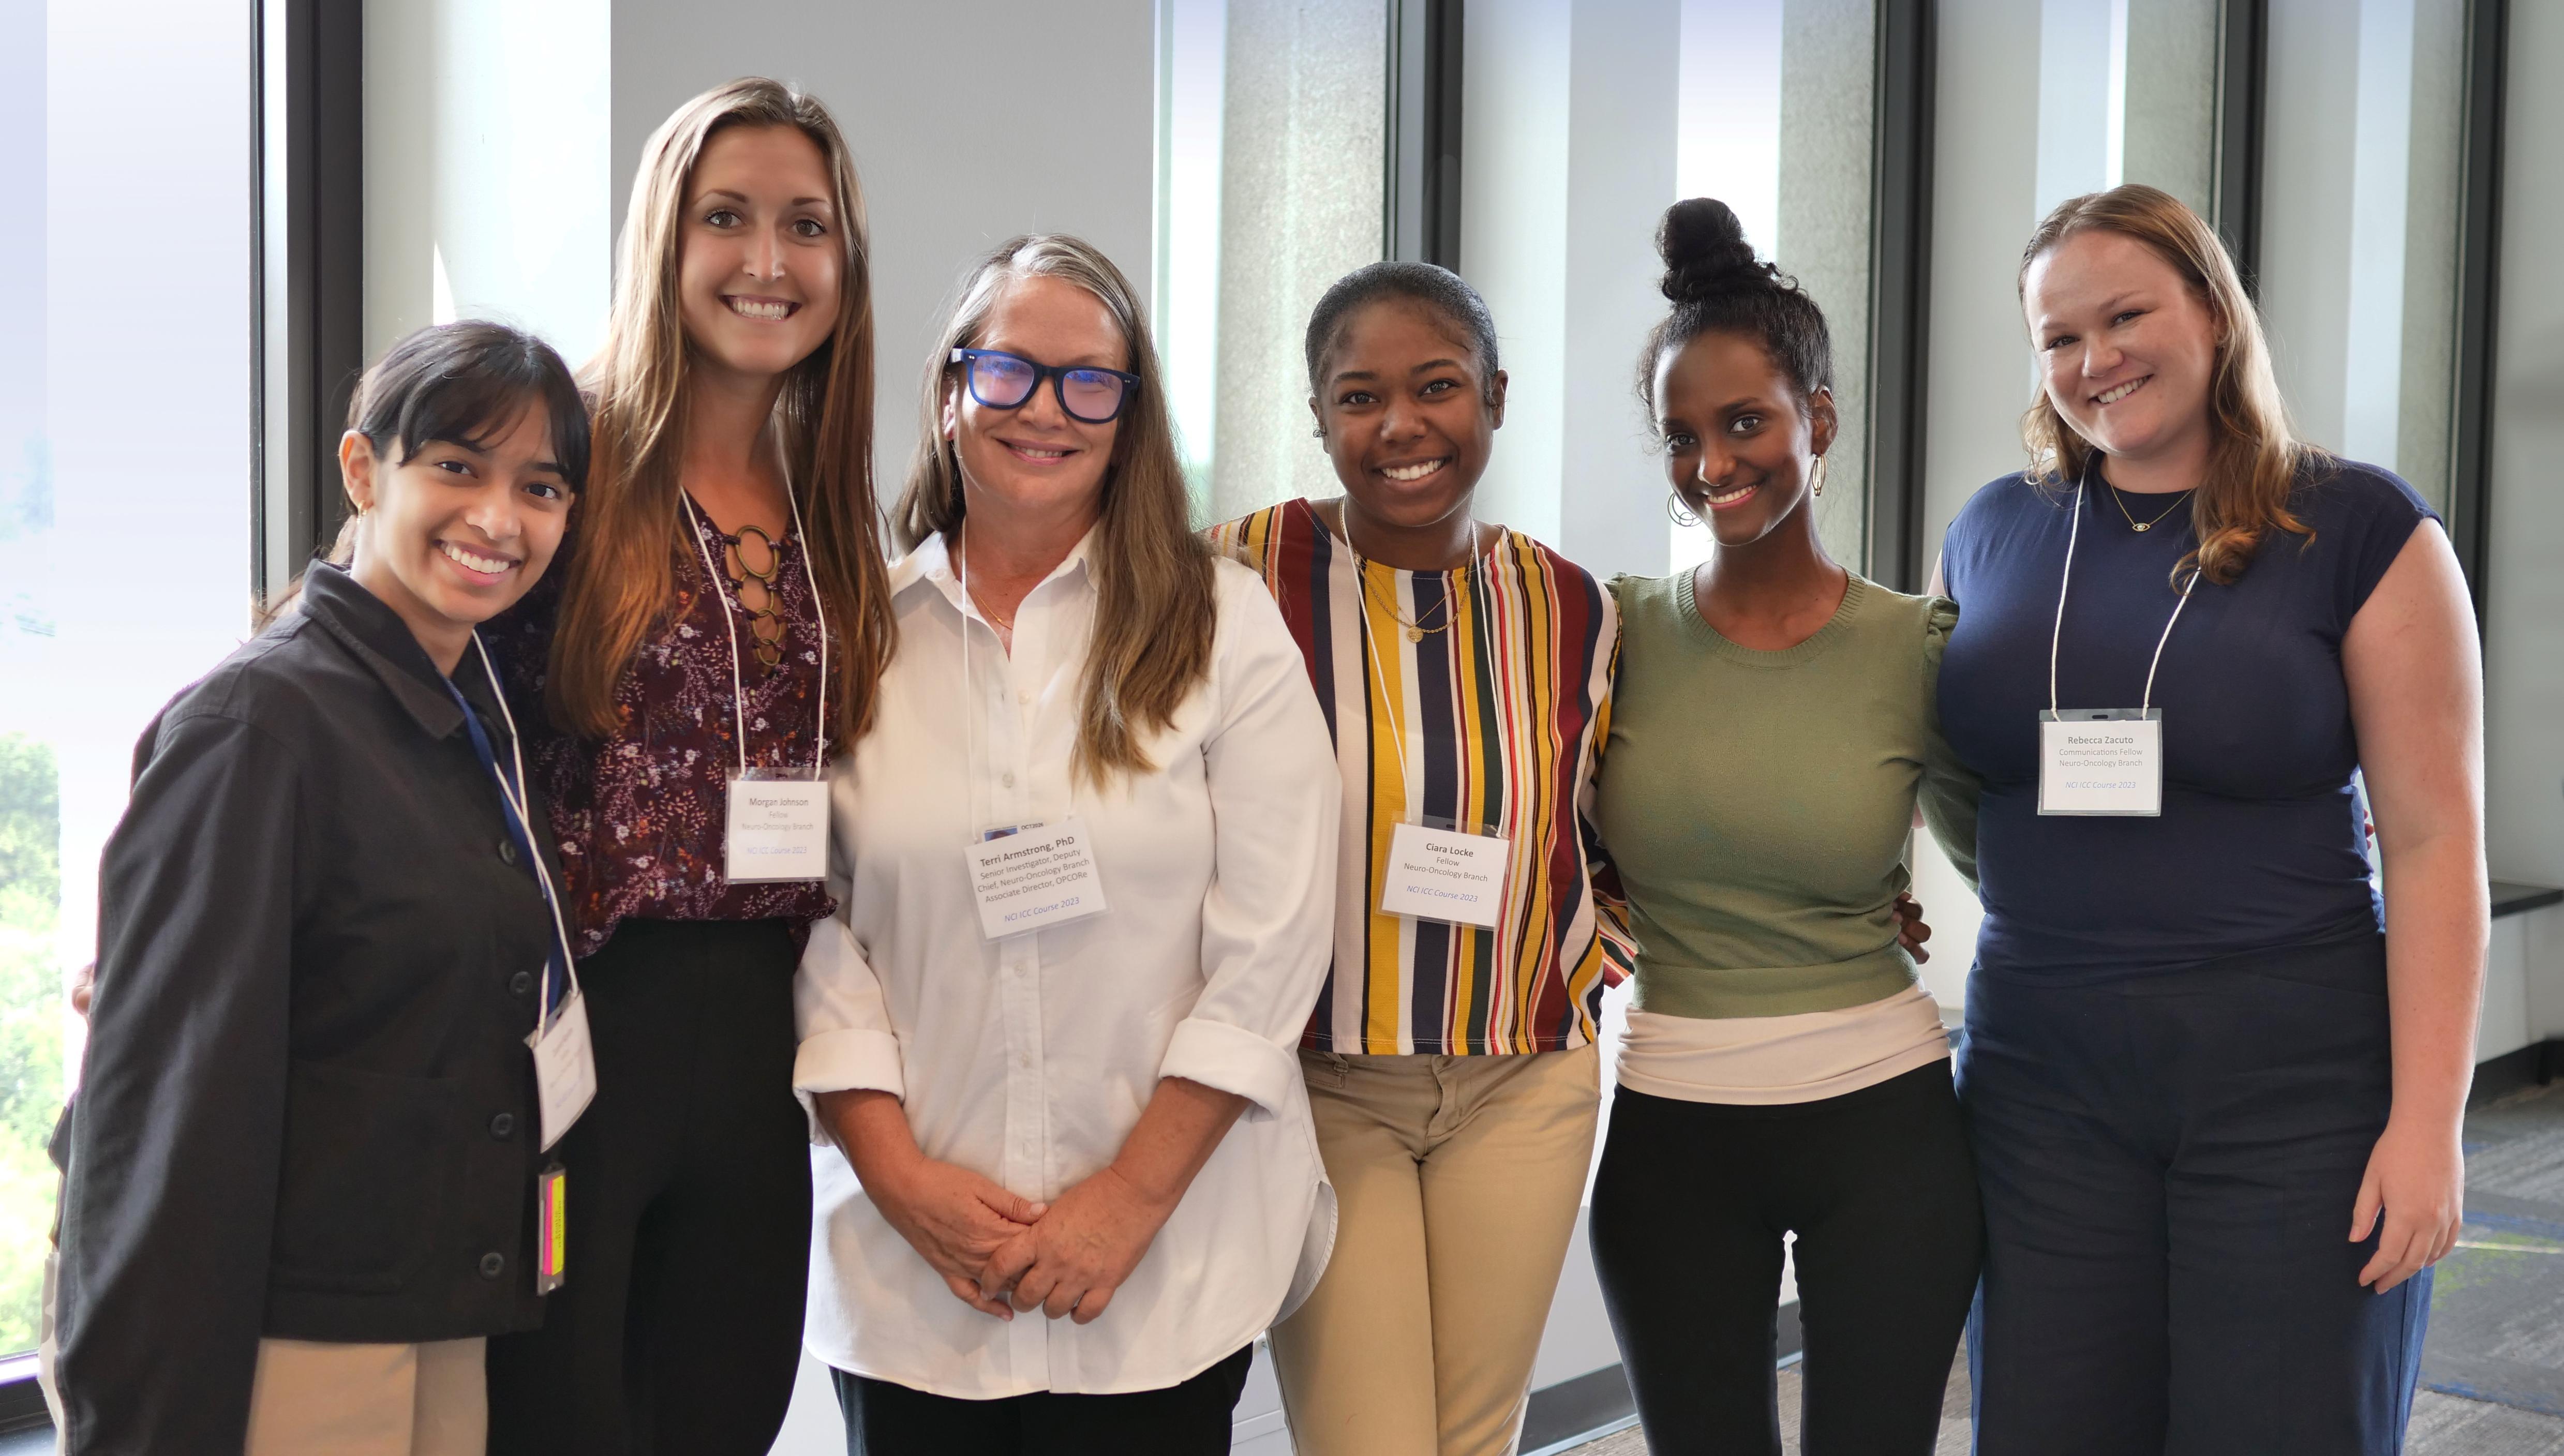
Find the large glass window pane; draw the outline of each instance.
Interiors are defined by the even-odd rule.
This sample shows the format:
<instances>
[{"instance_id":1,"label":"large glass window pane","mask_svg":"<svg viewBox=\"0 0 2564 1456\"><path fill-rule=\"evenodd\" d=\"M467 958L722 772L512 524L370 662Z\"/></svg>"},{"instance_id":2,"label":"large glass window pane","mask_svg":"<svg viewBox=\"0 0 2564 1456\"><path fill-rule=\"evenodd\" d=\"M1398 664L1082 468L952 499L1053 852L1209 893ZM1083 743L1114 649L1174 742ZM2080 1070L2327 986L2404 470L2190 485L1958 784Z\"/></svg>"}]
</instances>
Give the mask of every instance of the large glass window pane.
<instances>
[{"instance_id":1,"label":"large glass window pane","mask_svg":"<svg viewBox=\"0 0 2564 1456\"><path fill-rule=\"evenodd\" d=\"M2445 510L2454 465L2452 428L2462 133L2464 0L2274 0L2270 11L2260 287L2282 388L2301 431L2318 444L2398 472Z\"/></svg>"},{"instance_id":2,"label":"large glass window pane","mask_svg":"<svg viewBox=\"0 0 2564 1456\"><path fill-rule=\"evenodd\" d=\"M251 386L250 9L139 0L125 6L0 5L0 190L18 201L19 217L0 233L0 1352L30 1350L57 1181L43 1149L77 1057L79 1023L65 1010L64 987L95 946L98 855L125 802L131 743L168 697L222 659L249 630ZM131 226L138 211L183 227Z\"/></svg>"},{"instance_id":3,"label":"large glass window pane","mask_svg":"<svg viewBox=\"0 0 2564 1456\"><path fill-rule=\"evenodd\" d=\"M1825 312L1834 347L1839 434L1827 458L1824 496L1817 506L1818 531L1835 558L1858 565L1866 559L1871 242L1876 13L1871 0L1683 0L1680 21L1681 90L1674 197L1713 196L1729 202L1759 251L1797 279ZM1705 528L1673 525L1668 569L1681 570L1705 558L1712 544Z\"/></svg>"},{"instance_id":4,"label":"large glass window pane","mask_svg":"<svg viewBox=\"0 0 2564 1456\"><path fill-rule=\"evenodd\" d=\"M1311 440L1302 340L1308 313L1327 287L1347 271L1383 257L1389 14L1385 0L1167 0L1161 11L1159 327L1179 434L1198 509L1210 520L1226 519L1291 497L1338 493L1324 455Z\"/></svg>"}]
</instances>

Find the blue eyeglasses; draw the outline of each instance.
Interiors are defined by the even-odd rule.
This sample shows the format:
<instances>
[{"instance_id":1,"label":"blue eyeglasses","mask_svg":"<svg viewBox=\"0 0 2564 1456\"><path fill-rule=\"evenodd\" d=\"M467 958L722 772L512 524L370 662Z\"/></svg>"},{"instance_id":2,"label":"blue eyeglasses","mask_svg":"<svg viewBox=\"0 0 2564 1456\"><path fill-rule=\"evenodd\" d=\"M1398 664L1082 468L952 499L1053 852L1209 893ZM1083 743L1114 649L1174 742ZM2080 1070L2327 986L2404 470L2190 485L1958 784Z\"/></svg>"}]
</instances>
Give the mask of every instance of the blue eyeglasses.
<instances>
[{"instance_id":1,"label":"blue eyeglasses","mask_svg":"<svg viewBox=\"0 0 2564 1456\"><path fill-rule=\"evenodd\" d=\"M1114 421L1127 405L1141 378L1135 374L1101 367L1044 365L1001 350L955 348L948 362L963 365L969 394L982 406L1002 410L1018 409L1028 402L1045 377L1051 379L1061 408L1074 420L1098 425Z\"/></svg>"}]
</instances>

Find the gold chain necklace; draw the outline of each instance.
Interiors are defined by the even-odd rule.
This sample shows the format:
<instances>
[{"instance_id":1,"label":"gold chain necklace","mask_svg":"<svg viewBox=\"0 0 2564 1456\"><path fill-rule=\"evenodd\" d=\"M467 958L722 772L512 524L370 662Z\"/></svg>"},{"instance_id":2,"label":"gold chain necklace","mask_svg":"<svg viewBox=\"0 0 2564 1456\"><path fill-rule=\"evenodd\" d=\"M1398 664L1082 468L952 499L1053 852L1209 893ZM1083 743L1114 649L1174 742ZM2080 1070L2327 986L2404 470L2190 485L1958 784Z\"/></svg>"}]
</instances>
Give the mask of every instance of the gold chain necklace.
<instances>
[{"instance_id":1,"label":"gold chain necklace","mask_svg":"<svg viewBox=\"0 0 2564 1456\"><path fill-rule=\"evenodd\" d=\"M1455 569L1461 580L1454 588L1446 590L1435 606L1411 619L1399 610L1395 599L1393 581L1387 599L1379 599L1382 607L1399 623L1409 644L1420 643L1425 636L1446 630L1452 624L1447 612L1461 590L1466 588L1468 565L1464 564ZM1356 563L1358 581L1367 604L1376 599L1368 569L1371 561L1352 545L1350 528L1340 504L1336 518ZM1472 553L1476 550L1477 532L1473 518L1467 524ZM1428 627L1423 623L1438 612L1447 614L1441 623ZM1398 568L1389 567L1392 574Z\"/></svg>"},{"instance_id":2,"label":"gold chain necklace","mask_svg":"<svg viewBox=\"0 0 2564 1456\"><path fill-rule=\"evenodd\" d=\"M780 563L779 545L767 531L752 523L743 523L737 534L724 538L725 554L736 569L733 579L735 593L743 610L748 610L752 655L769 673L779 665L783 652L784 624L776 609L780 599L777 585ZM747 555L748 537L752 533L759 541L766 565L760 570L750 565ZM763 604L750 609L746 590L751 580L757 585Z\"/></svg>"},{"instance_id":3,"label":"gold chain necklace","mask_svg":"<svg viewBox=\"0 0 2564 1456\"><path fill-rule=\"evenodd\" d=\"M2135 532L2145 532L2158 524L2181 507L2190 494L2186 491L2178 494L2185 499L2178 500L2156 517L2144 521L2137 520L2126 507L2123 494L2116 486L2110 486L2110 495Z\"/></svg>"}]
</instances>

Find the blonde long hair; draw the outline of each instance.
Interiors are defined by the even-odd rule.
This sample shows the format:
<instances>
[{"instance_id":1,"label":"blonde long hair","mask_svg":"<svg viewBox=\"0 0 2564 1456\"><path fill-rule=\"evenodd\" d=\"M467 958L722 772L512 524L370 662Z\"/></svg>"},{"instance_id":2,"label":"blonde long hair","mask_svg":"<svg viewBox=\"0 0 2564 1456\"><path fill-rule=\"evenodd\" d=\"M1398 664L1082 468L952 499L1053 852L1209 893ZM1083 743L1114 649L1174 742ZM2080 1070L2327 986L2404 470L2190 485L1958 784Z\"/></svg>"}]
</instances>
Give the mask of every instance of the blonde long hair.
<instances>
[{"instance_id":1,"label":"blonde long hair","mask_svg":"<svg viewBox=\"0 0 2564 1456\"><path fill-rule=\"evenodd\" d=\"M2174 570L2177 582L2194 567L2205 580L2227 585L2240 576L2273 528L2312 538L2312 531L2287 508L2290 494L2309 468L2328 463L2330 456L2295 437L2279 390L2261 321L2224 245L2204 220L2177 198L2152 186L2128 184L2063 201L2038 225L2023 254L2016 287L2026 309L2027 274L2037 260L2080 232L2107 231L2134 239L2160 256L2208 307L2217 337L2208 401L2213 448L2207 473L2191 503L2196 546ZM2095 450L2062 419L2042 388L2022 419L2033 482L2055 486L2081 479Z\"/></svg>"},{"instance_id":2,"label":"blonde long hair","mask_svg":"<svg viewBox=\"0 0 2564 1456\"><path fill-rule=\"evenodd\" d=\"M1099 787L1113 771L1151 771L1139 734L1170 726L1185 695L1208 674L1215 619L1213 568L1207 547L1190 528L1188 496L1175 449L1160 366L1135 290L1110 260L1084 240L1062 235L1026 235L1001 243L966 275L954 313L928 358L918 447L892 523L903 550L937 533L956 544L967 506L958 451L943 435L942 407L953 376L952 350L976 344L1004 288L1022 278L1053 277L1082 287L1105 305L1122 331L1130 370L1142 380L1119 420L1114 456L1107 469L1092 560L1098 603L1087 660L1076 756L1078 769Z\"/></svg>"},{"instance_id":3,"label":"blonde long hair","mask_svg":"<svg viewBox=\"0 0 2564 1456\"><path fill-rule=\"evenodd\" d=\"M833 738L850 745L871 723L874 689L894 632L877 529L872 466L874 329L863 201L848 147L818 101L772 80L746 77L710 91L679 106L646 143L624 226L607 339L584 373L594 422L590 479L551 652L546 700L555 723L586 736L604 736L620 724L614 695L622 673L666 612L673 592L689 358L678 299L681 224L696 163L713 135L732 126L794 126L818 146L830 174L843 256L837 315L827 340L787 373L773 420L806 533L805 547L836 642L829 698L841 707Z\"/></svg>"}]
</instances>

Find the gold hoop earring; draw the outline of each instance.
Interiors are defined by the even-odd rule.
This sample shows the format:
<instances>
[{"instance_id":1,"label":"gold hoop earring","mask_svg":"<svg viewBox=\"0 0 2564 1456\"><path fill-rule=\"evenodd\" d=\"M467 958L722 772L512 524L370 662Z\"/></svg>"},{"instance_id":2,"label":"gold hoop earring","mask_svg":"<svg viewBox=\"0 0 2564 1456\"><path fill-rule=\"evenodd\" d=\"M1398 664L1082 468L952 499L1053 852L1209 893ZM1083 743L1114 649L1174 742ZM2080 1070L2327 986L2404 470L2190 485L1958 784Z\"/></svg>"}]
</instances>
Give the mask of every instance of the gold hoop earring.
<instances>
[{"instance_id":1,"label":"gold hoop earring","mask_svg":"<svg viewBox=\"0 0 2564 1456\"><path fill-rule=\"evenodd\" d=\"M1813 489L1813 495L1817 498L1821 498L1827 474L1827 458L1819 454L1816 461L1816 477Z\"/></svg>"},{"instance_id":2,"label":"gold hoop earring","mask_svg":"<svg viewBox=\"0 0 2564 1456\"><path fill-rule=\"evenodd\" d=\"M1688 528L1700 524L1700 518L1683 504L1678 494L1669 491L1666 500L1666 513L1670 520L1677 525Z\"/></svg>"}]
</instances>

